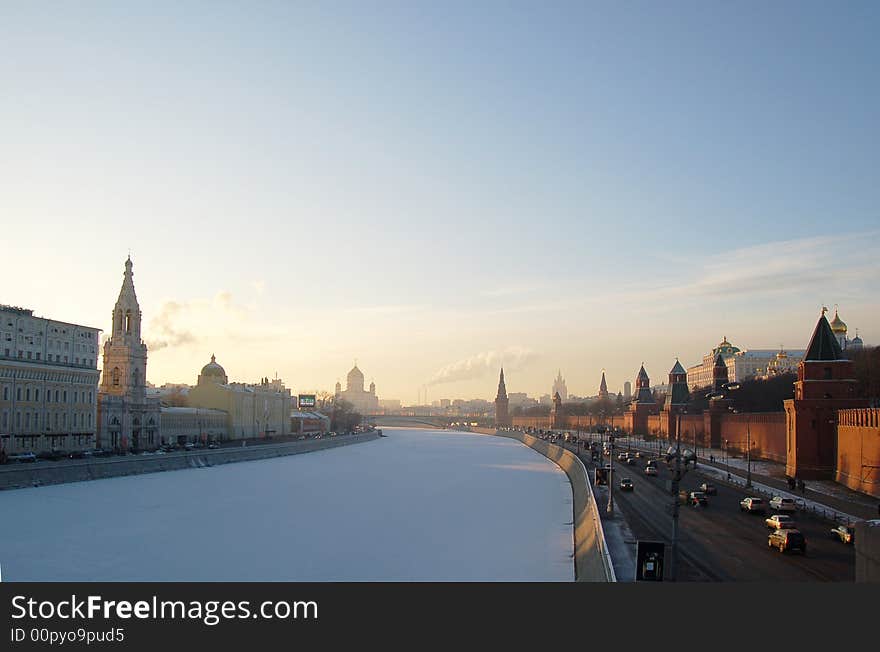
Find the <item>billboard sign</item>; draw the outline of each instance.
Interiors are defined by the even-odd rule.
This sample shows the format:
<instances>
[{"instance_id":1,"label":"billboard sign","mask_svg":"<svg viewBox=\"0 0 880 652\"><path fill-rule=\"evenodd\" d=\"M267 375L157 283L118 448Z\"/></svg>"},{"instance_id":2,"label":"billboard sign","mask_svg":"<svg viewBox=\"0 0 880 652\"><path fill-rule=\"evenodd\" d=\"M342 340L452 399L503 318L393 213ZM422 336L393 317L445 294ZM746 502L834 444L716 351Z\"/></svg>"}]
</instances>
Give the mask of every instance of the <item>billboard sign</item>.
<instances>
[{"instance_id":1,"label":"billboard sign","mask_svg":"<svg viewBox=\"0 0 880 652\"><path fill-rule=\"evenodd\" d=\"M316 395L310 394L299 394L298 397L298 401L297 403L299 408L314 408L316 405Z\"/></svg>"}]
</instances>

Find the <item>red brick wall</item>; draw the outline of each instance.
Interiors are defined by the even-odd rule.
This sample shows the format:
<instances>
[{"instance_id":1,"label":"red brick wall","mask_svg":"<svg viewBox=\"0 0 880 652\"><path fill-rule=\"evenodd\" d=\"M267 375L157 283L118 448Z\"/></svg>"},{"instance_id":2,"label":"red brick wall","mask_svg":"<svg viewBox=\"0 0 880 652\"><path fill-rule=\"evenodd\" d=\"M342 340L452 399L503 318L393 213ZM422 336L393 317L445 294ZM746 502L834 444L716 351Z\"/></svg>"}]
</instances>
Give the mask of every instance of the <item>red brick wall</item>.
<instances>
[{"instance_id":1,"label":"red brick wall","mask_svg":"<svg viewBox=\"0 0 880 652\"><path fill-rule=\"evenodd\" d=\"M838 410L836 481L853 489L880 498L880 409L873 408Z\"/></svg>"},{"instance_id":2,"label":"red brick wall","mask_svg":"<svg viewBox=\"0 0 880 652\"><path fill-rule=\"evenodd\" d=\"M748 432L750 431L753 459L766 459L778 462L785 463L787 459L786 424L786 416L784 412L773 412L771 413L727 414L722 417L721 424L721 440L729 440L729 449L745 453L747 448Z\"/></svg>"}]
</instances>

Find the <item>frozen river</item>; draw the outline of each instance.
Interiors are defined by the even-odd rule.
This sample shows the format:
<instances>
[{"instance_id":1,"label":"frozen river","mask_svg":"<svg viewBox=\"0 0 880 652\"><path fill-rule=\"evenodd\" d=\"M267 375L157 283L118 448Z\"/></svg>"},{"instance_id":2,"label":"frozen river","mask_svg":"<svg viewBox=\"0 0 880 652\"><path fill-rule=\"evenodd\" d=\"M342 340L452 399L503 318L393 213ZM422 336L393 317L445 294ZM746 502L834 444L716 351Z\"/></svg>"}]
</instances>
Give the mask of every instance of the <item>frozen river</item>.
<instances>
[{"instance_id":1,"label":"frozen river","mask_svg":"<svg viewBox=\"0 0 880 652\"><path fill-rule=\"evenodd\" d=\"M543 456L518 442L501 437L444 431L385 429L386 437L371 442L299 455L185 470L0 492L0 566L3 581L573 581L572 492L565 474Z\"/></svg>"}]
</instances>

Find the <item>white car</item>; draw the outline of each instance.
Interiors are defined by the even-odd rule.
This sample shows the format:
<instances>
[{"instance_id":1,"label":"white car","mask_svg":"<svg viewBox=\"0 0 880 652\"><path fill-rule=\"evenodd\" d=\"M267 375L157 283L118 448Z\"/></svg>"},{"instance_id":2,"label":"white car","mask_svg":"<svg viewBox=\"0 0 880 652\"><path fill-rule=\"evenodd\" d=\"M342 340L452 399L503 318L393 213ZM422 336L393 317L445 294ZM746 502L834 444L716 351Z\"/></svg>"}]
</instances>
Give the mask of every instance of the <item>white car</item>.
<instances>
[{"instance_id":1,"label":"white car","mask_svg":"<svg viewBox=\"0 0 880 652\"><path fill-rule=\"evenodd\" d=\"M783 514L776 514L764 520L767 527L774 530L783 529L796 529L796 523L790 516Z\"/></svg>"},{"instance_id":2,"label":"white car","mask_svg":"<svg viewBox=\"0 0 880 652\"><path fill-rule=\"evenodd\" d=\"M656 466L650 465L645 467L645 474L649 476L656 476L657 474L657 470Z\"/></svg>"},{"instance_id":3,"label":"white car","mask_svg":"<svg viewBox=\"0 0 880 652\"><path fill-rule=\"evenodd\" d=\"M784 498L780 496L775 496L769 501L769 505L773 510L781 512L794 512L798 509L795 500L791 498Z\"/></svg>"}]
</instances>

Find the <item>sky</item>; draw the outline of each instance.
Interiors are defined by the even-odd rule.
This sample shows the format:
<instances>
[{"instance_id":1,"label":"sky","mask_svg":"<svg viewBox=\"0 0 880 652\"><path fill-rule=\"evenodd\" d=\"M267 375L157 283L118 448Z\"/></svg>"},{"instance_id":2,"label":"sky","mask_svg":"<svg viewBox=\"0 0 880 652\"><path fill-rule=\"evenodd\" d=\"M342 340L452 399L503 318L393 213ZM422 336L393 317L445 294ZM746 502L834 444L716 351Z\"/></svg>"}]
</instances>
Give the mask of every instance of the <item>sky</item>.
<instances>
[{"instance_id":1,"label":"sky","mask_svg":"<svg viewBox=\"0 0 880 652\"><path fill-rule=\"evenodd\" d=\"M356 362L382 399L494 398L501 363L509 391L547 394L559 368L572 394L595 395L603 368L615 392L645 364L653 382L661 382L677 359L692 365L725 336L740 348L804 348L823 306L839 305L841 318L869 344L880 344L880 244L880 101L878 3L558 2L267 2L0 2L0 303L26 306L43 316L107 329L130 251L149 353L148 381L192 383L213 352L234 381L280 376L294 391L329 390Z\"/></svg>"}]
</instances>

